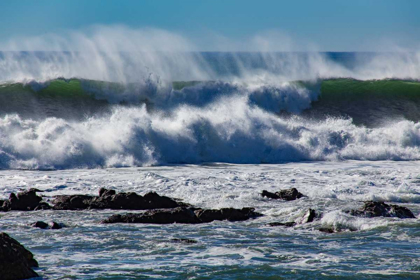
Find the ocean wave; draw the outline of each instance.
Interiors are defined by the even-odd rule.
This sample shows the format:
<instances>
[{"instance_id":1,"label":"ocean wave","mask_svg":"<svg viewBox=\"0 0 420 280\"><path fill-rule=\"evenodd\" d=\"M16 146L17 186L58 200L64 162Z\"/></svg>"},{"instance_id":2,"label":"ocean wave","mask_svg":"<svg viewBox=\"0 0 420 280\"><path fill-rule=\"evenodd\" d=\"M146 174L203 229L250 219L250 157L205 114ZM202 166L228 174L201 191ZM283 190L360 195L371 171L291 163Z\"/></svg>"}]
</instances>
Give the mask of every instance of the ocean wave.
<instances>
[{"instance_id":1,"label":"ocean wave","mask_svg":"<svg viewBox=\"0 0 420 280\"><path fill-rule=\"evenodd\" d=\"M115 107L110 114L98 117L91 117L82 121L71 121L58 118L49 118L42 120L23 119L17 115L10 115L0 118L0 168L36 169L113 167L213 162L246 163L279 163L293 161L342 160L352 159L359 160L420 160L420 124L408 120L396 122L384 127L370 128L355 125L351 119L331 118L321 121L317 121L299 117L282 118L259 107L250 105L248 96L230 96L221 98L203 107L184 105L177 108L169 115L164 112L148 112L145 105L138 107Z\"/></svg>"},{"instance_id":2,"label":"ocean wave","mask_svg":"<svg viewBox=\"0 0 420 280\"><path fill-rule=\"evenodd\" d=\"M297 114L314 119L324 120L328 117L351 118L355 124L373 127L382 125L390 121L403 120L420 121L420 82L415 80L400 80L390 79L365 81L341 78L311 81L305 81L279 82L274 84L266 83L227 82L218 80L214 81L175 81L169 84L149 79L139 83L133 83L125 84L101 81L80 79L56 79L43 82L13 83L6 83L0 86L0 115L15 113L25 118L40 119L48 117L55 117L69 119L82 119L104 113L111 113L113 105L139 106L145 103L149 111L164 111L169 115L177 108L184 105L199 107L204 107L224 97L245 96L248 100L249 106L256 106L272 113L280 115L289 114Z\"/></svg>"},{"instance_id":3,"label":"ocean wave","mask_svg":"<svg viewBox=\"0 0 420 280\"><path fill-rule=\"evenodd\" d=\"M128 166L214 162L251 163L276 163L292 161L340 160L350 159L371 160L419 160L420 80L420 53L410 52L381 53L253 52L196 52L192 44L181 36L160 30L136 30L123 27L99 27L86 33L82 32L13 41L2 48L11 50L0 52L0 168L21 168L26 169Z\"/></svg>"}]
</instances>

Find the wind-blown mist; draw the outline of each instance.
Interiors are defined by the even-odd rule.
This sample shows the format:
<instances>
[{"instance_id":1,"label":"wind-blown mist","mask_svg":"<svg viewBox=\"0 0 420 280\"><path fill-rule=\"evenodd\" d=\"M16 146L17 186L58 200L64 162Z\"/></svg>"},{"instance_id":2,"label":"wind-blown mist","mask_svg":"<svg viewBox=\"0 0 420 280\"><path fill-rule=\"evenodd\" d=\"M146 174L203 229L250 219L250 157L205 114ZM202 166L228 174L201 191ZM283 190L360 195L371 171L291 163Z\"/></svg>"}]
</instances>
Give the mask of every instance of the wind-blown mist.
<instances>
[{"instance_id":1,"label":"wind-blown mist","mask_svg":"<svg viewBox=\"0 0 420 280\"><path fill-rule=\"evenodd\" d=\"M363 159L370 160L420 160L419 99L420 53L347 53L341 54L310 52L304 53L280 52L200 53L191 41L179 35L162 30L150 29L134 30L119 26L115 27L97 27L87 31L32 38L21 38L2 44L3 51L0 56L0 168L69 168L152 165L157 164L217 162L248 163L277 163L289 161ZM258 42L268 42L259 38Z\"/></svg>"},{"instance_id":2,"label":"wind-blown mist","mask_svg":"<svg viewBox=\"0 0 420 280\"><path fill-rule=\"evenodd\" d=\"M58 78L78 78L126 83L131 82L141 82L152 75L158 79L170 81L229 79L238 78L246 81L265 82L304 80L343 77L365 80L390 78L409 79L418 79L420 75L420 53L397 52L393 53L382 53L368 56L364 55L356 56L357 64L350 67L340 64L320 52L293 53L293 45L286 41L286 51L279 54L272 46L267 53L267 41L277 39L258 36L252 42L254 51L251 56L232 52L225 55L210 57L203 55L191 41L177 34L157 29L131 29L121 26L112 27L96 27L84 32L68 32L61 36L54 34L30 38L19 38L0 44L2 51L0 73L0 82L27 82L33 80L40 82ZM217 48L223 50L223 45ZM282 43L277 41L276 46ZM260 50L257 44L261 44Z\"/></svg>"}]
</instances>

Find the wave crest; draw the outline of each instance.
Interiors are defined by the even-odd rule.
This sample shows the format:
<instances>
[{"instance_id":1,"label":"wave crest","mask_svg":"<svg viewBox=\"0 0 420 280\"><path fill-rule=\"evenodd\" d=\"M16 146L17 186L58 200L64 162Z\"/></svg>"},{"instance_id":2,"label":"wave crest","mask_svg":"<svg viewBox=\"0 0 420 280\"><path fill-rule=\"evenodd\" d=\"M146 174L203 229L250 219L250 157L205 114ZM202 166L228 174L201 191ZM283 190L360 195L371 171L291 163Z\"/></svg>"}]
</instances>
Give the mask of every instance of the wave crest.
<instances>
[{"instance_id":1,"label":"wave crest","mask_svg":"<svg viewBox=\"0 0 420 280\"><path fill-rule=\"evenodd\" d=\"M202 108L184 105L175 110L171 116L147 112L145 106L129 108L124 107L114 108L113 113L108 116L91 118L80 122L73 122L55 118L48 118L42 121L24 120L16 115L8 115L0 120L0 134L7 137L0 137L0 168L27 168L31 169L130 166L189 163L216 162L243 163L277 163L293 161L354 159L355 160L420 160L420 124L408 121L402 121L386 127L371 129L354 125L350 119L342 119L330 118L324 121L310 121L302 117L280 118L258 107L249 106L248 97L237 96L223 98Z\"/></svg>"}]
</instances>

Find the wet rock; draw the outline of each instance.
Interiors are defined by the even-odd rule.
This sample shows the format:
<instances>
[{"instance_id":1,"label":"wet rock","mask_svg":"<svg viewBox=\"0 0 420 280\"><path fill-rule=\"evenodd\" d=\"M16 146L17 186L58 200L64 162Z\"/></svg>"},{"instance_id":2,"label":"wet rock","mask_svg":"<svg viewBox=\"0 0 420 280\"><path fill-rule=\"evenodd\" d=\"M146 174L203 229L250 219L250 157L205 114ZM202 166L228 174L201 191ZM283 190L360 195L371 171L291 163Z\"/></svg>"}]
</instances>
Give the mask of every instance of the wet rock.
<instances>
[{"instance_id":1,"label":"wet rock","mask_svg":"<svg viewBox=\"0 0 420 280\"><path fill-rule=\"evenodd\" d=\"M223 208L221 209L199 209L195 211L197 217L201 222L206 223L211 222L216 220L223 221L221 220L236 221L242 221L261 216L261 214L257 213L254 208L244 208L240 209L228 208Z\"/></svg>"},{"instance_id":2,"label":"wet rock","mask_svg":"<svg viewBox=\"0 0 420 280\"><path fill-rule=\"evenodd\" d=\"M85 195L60 195L55 197L53 201L54 206L53 207L54 210L81 210L89 208L89 206L92 201L94 197L93 196Z\"/></svg>"},{"instance_id":3,"label":"wet rock","mask_svg":"<svg viewBox=\"0 0 420 280\"><path fill-rule=\"evenodd\" d=\"M327 227L322 227L324 228L319 228L319 231L326 233L330 233L331 235L331 233L335 233L335 230L333 228Z\"/></svg>"},{"instance_id":4,"label":"wet rock","mask_svg":"<svg viewBox=\"0 0 420 280\"><path fill-rule=\"evenodd\" d=\"M296 225L296 223L294 222L287 222L283 223L279 222L275 222L267 224L272 227L281 226L288 227L292 227Z\"/></svg>"},{"instance_id":5,"label":"wet rock","mask_svg":"<svg viewBox=\"0 0 420 280\"><path fill-rule=\"evenodd\" d=\"M331 234L333 233L350 232L354 232L358 230L354 228L349 228L345 229L341 228L327 227L322 227L318 229L318 230L322 232Z\"/></svg>"},{"instance_id":6,"label":"wet rock","mask_svg":"<svg viewBox=\"0 0 420 280\"><path fill-rule=\"evenodd\" d=\"M175 243L191 244L194 244L199 243L197 241L192 239L178 238L174 238L170 240Z\"/></svg>"},{"instance_id":7,"label":"wet rock","mask_svg":"<svg viewBox=\"0 0 420 280\"><path fill-rule=\"evenodd\" d=\"M131 213L123 215L114 215L103 221L103 223L141 223L160 224L183 223L192 224L199 223L199 221L192 210L187 208L178 207L174 209L168 209L150 210L143 213Z\"/></svg>"},{"instance_id":8,"label":"wet rock","mask_svg":"<svg viewBox=\"0 0 420 280\"><path fill-rule=\"evenodd\" d=\"M99 197L103 197L115 195L116 193L116 191L115 190L111 190L103 188L102 187L99 191Z\"/></svg>"},{"instance_id":9,"label":"wet rock","mask_svg":"<svg viewBox=\"0 0 420 280\"><path fill-rule=\"evenodd\" d=\"M43 229L47 229L49 226L48 224L42 221L38 221L34 223L33 222L32 227L34 227Z\"/></svg>"},{"instance_id":10,"label":"wet rock","mask_svg":"<svg viewBox=\"0 0 420 280\"><path fill-rule=\"evenodd\" d=\"M42 197L37 195L36 192L40 192L40 190L32 188L28 190L21 192L16 195L15 193L11 193L8 200L4 201L2 207L3 211L9 211L13 210L24 211L31 211L38 207L42 199Z\"/></svg>"},{"instance_id":11,"label":"wet rock","mask_svg":"<svg viewBox=\"0 0 420 280\"><path fill-rule=\"evenodd\" d=\"M47 203L45 202L41 202L37 205L39 206L36 206L34 210L36 211L41 210L49 210L53 208Z\"/></svg>"},{"instance_id":12,"label":"wet rock","mask_svg":"<svg viewBox=\"0 0 420 280\"><path fill-rule=\"evenodd\" d=\"M150 192L143 196L137 194L133 192L123 193L116 193L115 190L109 190L102 187L99 191L99 196L77 195L57 196L53 203L55 204L53 209L60 210L71 210L94 209L115 209L138 210L143 210L163 208L174 208L186 205L166 196L161 196L154 192Z\"/></svg>"},{"instance_id":13,"label":"wet rock","mask_svg":"<svg viewBox=\"0 0 420 280\"><path fill-rule=\"evenodd\" d=\"M143 213L131 213L123 215L114 215L103 221L103 223L146 223L159 224L182 223L191 224L211 222L217 220L241 221L262 216L260 213L255 212L253 208L245 208L239 209L229 208L225 208L214 210L197 209L191 208L179 207L174 209L166 209L150 210Z\"/></svg>"},{"instance_id":14,"label":"wet rock","mask_svg":"<svg viewBox=\"0 0 420 280\"><path fill-rule=\"evenodd\" d=\"M263 197L267 197L273 199L279 199L279 197L276 193L272 193L265 190L263 190L261 194Z\"/></svg>"},{"instance_id":15,"label":"wet rock","mask_svg":"<svg viewBox=\"0 0 420 280\"><path fill-rule=\"evenodd\" d=\"M186 204L180 203L171 198L165 196L161 196L159 195L155 192L149 192L142 197L148 202L148 206L152 208L149 209L156 208L173 208L181 206L183 206Z\"/></svg>"},{"instance_id":16,"label":"wet rock","mask_svg":"<svg viewBox=\"0 0 420 280\"><path fill-rule=\"evenodd\" d=\"M53 229L59 229L63 228L63 225L59 223L57 223L53 221L50 225L50 228Z\"/></svg>"},{"instance_id":17,"label":"wet rock","mask_svg":"<svg viewBox=\"0 0 420 280\"><path fill-rule=\"evenodd\" d=\"M315 210L312 209L308 209L302 218L299 223L301 223L299 224L309 223L313 222L317 215L315 211Z\"/></svg>"},{"instance_id":18,"label":"wet rock","mask_svg":"<svg viewBox=\"0 0 420 280\"><path fill-rule=\"evenodd\" d=\"M52 221L52 222L48 224L42 221L38 221L34 223L33 222L32 226L35 227L43 229L60 229L64 227L64 225L63 224Z\"/></svg>"},{"instance_id":19,"label":"wet rock","mask_svg":"<svg viewBox=\"0 0 420 280\"><path fill-rule=\"evenodd\" d=\"M396 217L404 219L405 218L415 218L414 214L407 208L401 206L389 204L389 205L383 202L368 201L365 202L363 207L357 210L351 210L350 213L351 215L365 217Z\"/></svg>"},{"instance_id":20,"label":"wet rock","mask_svg":"<svg viewBox=\"0 0 420 280\"><path fill-rule=\"evenodd\" d=\"M0 279L5 280L26 279L40 276L37 273L33 271L31 267L38 267L38 263L33 257L32 253L26 249L17 241L5 233L0 233Z\"/></svg>"},{"instance_id":21,"label":"wet rock","mask_svg":"<svg viewBox=\"0 0 420 280\"><path fill-rule=\"evenodd\" d=\"M295 188L290 188L292 189L281 190L277 192L273 193L263 190L262 194L260 194L264 197L266 197L274 199L280 199L288 201L290 201L298 199L303 197L305 196L301 193Z\"/></svg>"}]
</instances>

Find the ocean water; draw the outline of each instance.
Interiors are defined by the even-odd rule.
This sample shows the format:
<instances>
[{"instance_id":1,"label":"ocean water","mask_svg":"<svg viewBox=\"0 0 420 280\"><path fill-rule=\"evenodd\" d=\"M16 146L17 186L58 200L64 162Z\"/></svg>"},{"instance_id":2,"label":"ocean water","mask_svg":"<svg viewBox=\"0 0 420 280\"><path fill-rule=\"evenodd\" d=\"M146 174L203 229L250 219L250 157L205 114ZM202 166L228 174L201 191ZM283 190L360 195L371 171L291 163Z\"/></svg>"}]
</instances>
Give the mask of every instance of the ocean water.
<instances>
[{"instance_id":1,"label":"ocean water","mask_svg":"<svg viewBox=\"0 0 420 280\"><path fill-rule=\"evenodd\" d=\"M153 191L205 208L236 207L253 207L265 216L253 220L233 223L225 221L196 225L100 224L101 220L119 211L111 210L10 212L0 214L0 231L6 231L33 252L40 265L37 271L44 279L310 279L415 279L420 277L420 123L420 54L411 52L379 53L258 52L246 53L203 53L191 51L184 39L164 33L154 36L131 30L102 30L90 37L79 33L71 42L63 38L41 43L43 47L54 46L55 50L39 52L40 47L28 41L22 43L28 51L5 51L0 53L0 199L6 199L10 193L34 187L44 191L42 195L48 200L58 194L97 194L100 187L143 193ZM359 208L366 200L383 201L408 207L418 218L414 219L352 217L344 211ZM261 190L275 191L295 187L308 197L288 202L261 198ZM288 228L267 226L272 222L298 221L310 207L318 213L317 221ZM60 230L38 230L29 225L37 220L62 222L68 226ZM189 244L173 242L173 238L188 238L197 242ZM318 231L323 227L334 228L338 233L329 234ZM157 43L167 47L155 52Z\"/></svg>"},{"instance_id":2,"label":"ocean water","mask_svg":"<svg viewBox=\"0 0 420 280\"><path fill-rule=\"evenodd\" d=\"M366 200L386 201L408 207L418 218L420 211L420 174L417 162L364 161L310 162L264 165L222 164L96 169L73 169L57 171L28 171L6 170L0 173L1 196L7 197L9 192L32 187L43 190L44 200L58 194L96 194L101 186L120 191L133 191L143 194L149 191L182 199L188 203L207 208L232 207L253 207L265 216L244 222L221 221L196 225L100 224L101 220L115 213L134 212L121 210L8 212L1 214L0 228L18 240L33 252L40 265L36 271L46 279L301 279L417 279L420 274L420 224L418 219L378 218L353 217L342 211L361 207ZM309 197L287 202L260 197L261 190L274 191L294 187ZM309 207L321 215L315 222L289 228L267 226L271 222L299 221ZM41 230L28 225L39 220L61 222L68 226L60 230ZM198 242L191 244L172 242L173 238L188 238ZM320 227L331 227L342 232L331 234L320 232Z\"/></svg>"}]
</instances>

